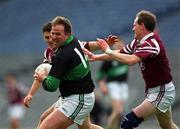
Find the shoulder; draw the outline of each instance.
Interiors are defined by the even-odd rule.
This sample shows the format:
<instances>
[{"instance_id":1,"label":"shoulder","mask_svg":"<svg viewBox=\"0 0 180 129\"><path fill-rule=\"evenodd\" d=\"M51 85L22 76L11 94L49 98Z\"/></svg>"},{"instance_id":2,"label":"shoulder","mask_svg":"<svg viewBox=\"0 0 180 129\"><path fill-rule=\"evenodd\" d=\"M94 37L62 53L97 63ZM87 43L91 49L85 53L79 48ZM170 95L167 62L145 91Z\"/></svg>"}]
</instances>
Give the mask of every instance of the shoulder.
<instances>
[{"instance_id":1,"label":"shoulder","mask_svg":"<svg viewBox=\"0 0 180 129\"><path fill-rule=\"evenodd\" d=\"M131 54L132 54L134 50L138 43L139 43L137 39L133 39L131 42L123 47L120 52L122 53Z\"/></svg>"},{"instance_id":2,"label":"shoulder","mask_svg":"<svg viewBox=\"0 0 180 129\"><path fill-rule=\"evenodd\" d=\"M143 47L143 48L156 51L158 54L160 52L161 46L162 43L160 39L157 35L154 35L145 40L141 47Z\"/></svg>"},{"instance_id":3,"label":"shoulder","mask_svg":"<svg viewBox=\"0 0 180 129\"><path fill-rule=\"evenodd\" d=\"M67 53L70 52L71 52L73 56L73 53L77 51L78 49L78 51L82 51L82 49L86 43L84 42L80 42L75 36L70 44L63 47L63 52Z\"/></svg>"},{"instance_id":4,"label":"shoulder","mask_svg":"<svg viewBox=\"0 0 180 129\"><path fill-rule=\"evenodd\" d=\"M52 49L48 47L48 48L45 49L44 54L44 58L43 62L47 62L51 63L51 59L53 52L53 50Z\"/></svg>"},{"instance_id":5,"label":"shoulder","mask_svg":"<svg viewBox=\"0 0 180 129\"><path fill-rule=\"evenodd\" d=\"M50 55L48 54L53 53L53 50L52 49L48 47L48 48L45 49L44 54L45 55Z\"/></svg>"},{"instance_id":6,"label":"shoulder","mask_svg":"<svg viewBox=\"0 0 180 129\"><path fill-rule=\"evenodd\" d=\"M49 47L44 50L47 52L53 52L53 50Z\"/></svg>"}]
</instances>

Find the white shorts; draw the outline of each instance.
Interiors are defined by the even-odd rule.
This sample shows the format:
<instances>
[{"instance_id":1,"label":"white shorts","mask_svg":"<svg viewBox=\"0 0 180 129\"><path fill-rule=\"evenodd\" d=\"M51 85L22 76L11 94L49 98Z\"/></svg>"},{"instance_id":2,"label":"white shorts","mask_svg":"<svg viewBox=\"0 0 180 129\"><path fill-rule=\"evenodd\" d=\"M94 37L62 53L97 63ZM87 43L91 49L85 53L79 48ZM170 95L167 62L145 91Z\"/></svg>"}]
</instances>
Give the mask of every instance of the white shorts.
<instances>
[{"instance_id":1,"label":"white shorts","mask_svg":"<svg viewBox=\"0 0 180 129\"><path fill-rule=\"evenodd\" d=\"M93 108L95 102L95 98L94 93L90 93L88 94L83 94L73 95L66 97L60 97L59 99L56 103L55 107L60 111L66 116L76 123L80 125L82 125L87 116L89 115Z\"/></svg>"},{"instance_id":2,"label":"white shorts","mask_svg":"<svg viewBox=\"0 0 180 129\"><path fill-rule=\"evenodd\" d=\"M169 83L168 83L164 85L159 86L154 88L149 88L147 92L146 99L147 100L153 104L157 109L164 113L170 108L173 103L175 99L175 88L172 82L171 82Z\"/></svg>"},{"instance_id":3,"label":"white shorts","mask_svg":"<svg viewBox=\"0 0 180 129\"><path fill-rule=\"evenodd\" d=\"M121 100L126 101L128 99L129 95L129 91L128 84L124 82L119 83L121 82L110 82L108 83L107 84L108 90L111 98L114 100Z\"/></svg>"},{"instance_id":4,"label":"white shorts","mask_svg":"<svg viewBox=\"0 0 180 129\"><path fill-rule=\"evenodd\" d=\"M18 119L22 119L25 113L25 109L22 104L15 104L13 105L9 105L8 110L8 115L10 119L14 118Z\"/></svg>"}]
</instances>

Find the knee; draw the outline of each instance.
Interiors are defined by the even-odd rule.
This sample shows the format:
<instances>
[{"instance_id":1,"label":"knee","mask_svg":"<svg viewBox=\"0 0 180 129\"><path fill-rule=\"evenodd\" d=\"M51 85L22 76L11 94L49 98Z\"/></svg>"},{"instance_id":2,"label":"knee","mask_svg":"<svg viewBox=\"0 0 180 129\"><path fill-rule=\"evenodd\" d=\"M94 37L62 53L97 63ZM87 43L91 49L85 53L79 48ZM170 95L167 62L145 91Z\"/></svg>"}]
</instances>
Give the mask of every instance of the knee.
<instances>
[{"instance_id":1,"label":"knee","mask_svg":"<svg viewBox=\"0 0 180 129\"><path fill-rule=\"evenodd\" d=\"M78 129L91 129L90 125L85 125L81 126L83 125L78 125Z\"/></svg>"},{"instance_id":2,"label":"knee","mask_svg":"<svg viewBox=\"0 0 180 129\"><path fill-rule=\"evenodd\" d=\"M121 120L123 116L123 113L114 112L113 115L113 119L117 120Z\"/></svg>"},{"instance_id":3,"label":"knee","mask_svg":"<svg viewBox=\"0 0 180 129\"><path fill-rule=\"evenodd\" d=\"M135 113L132 112L123 117L121 124L121 127L124 129L132 129L139 126L139 124L141 124L144 119L142 118L137 117Z\"/></svg>"},{"instance_id":4,"label":"knee","mask_svg":"<svg viewBox=\"0 0 180 129\"><path fill-rule=\"evenodd\" d=\"M122 116L123 114L123 109L118 107L114 107L116 108L113 108L112 113L110 114L112 114L116 117Z\"/></svg>"},{"instance_id":5,"label":"knee","mask_svg":"<svg viewBox=\"0 0 180 129\"><path fill-rule=\"evenodd\" d=\"M162 129L179 129L176 125L170 122L166 122L166 123L159 124Z\"/></svg>"},{"instance_id":6,"label":"knee","mask_svg":"<svg viewBox=\"0 0 180 129\"><path fill-rule=\"evenodd\" d=\"M10 123L11 124L11 128L16 129L17 127L18 129L20 125L20 121L17 119L12 119Z\"/></svg>"},{"instance_id":7,"label":"knee","mask_svg":"<svg viewBox=\"0 0 180 129\"><path fill-rule=\"evenodd\" d=\"M82 125L78 125L78 128L81 129L92 129L90 128L94 129L90 126L93 125L88 121L85 120L83 124Z\"/></svg>"}]
</instances>

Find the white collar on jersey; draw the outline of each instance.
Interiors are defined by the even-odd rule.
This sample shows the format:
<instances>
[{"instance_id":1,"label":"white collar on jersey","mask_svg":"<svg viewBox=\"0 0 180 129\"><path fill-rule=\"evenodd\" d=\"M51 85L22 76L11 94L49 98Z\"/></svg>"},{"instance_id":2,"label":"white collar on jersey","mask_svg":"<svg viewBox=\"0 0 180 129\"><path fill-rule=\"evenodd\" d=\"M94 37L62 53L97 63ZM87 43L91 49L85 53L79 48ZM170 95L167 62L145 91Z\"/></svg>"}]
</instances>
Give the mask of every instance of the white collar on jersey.
<instances>
[{"instance_id":1,"label":"white collar on jersey","mask_svg":"<svg viewBox=\"0 0 180 129\"><path fill-rule=\"evenodd\" d=\"M141 44L148 38L153 35L155 34L153 33L154 32L150 33L145 36L140 40L140 44Z\"/></svg>"}]
</instances>

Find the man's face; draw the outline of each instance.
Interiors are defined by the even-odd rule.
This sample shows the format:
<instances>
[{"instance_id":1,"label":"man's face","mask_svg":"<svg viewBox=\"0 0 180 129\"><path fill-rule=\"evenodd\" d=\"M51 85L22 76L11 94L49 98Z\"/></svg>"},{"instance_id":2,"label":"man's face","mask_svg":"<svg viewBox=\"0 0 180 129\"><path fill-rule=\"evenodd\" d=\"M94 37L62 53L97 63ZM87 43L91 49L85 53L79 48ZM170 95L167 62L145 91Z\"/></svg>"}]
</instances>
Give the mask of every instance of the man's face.
<instances>
[{"instance_id":1,"label":"man's face","mask_svg":"<svg viewBox=\"0 0 180 129\"><path fill-rule=\"evenodd\" d=\"M5 79L8 85L10 85L15 86L16 84L16 80L14 76L12 75L7 75L6 74Z\"/></svg>"},{"instance_id":2,"label":"man's face","mask_svg":"<svg viewBox=\"0 0 180 129\"><path fill-rule=\"evenodd\" d=\"M51 33L52 40L55 44L55 45L59 47L60 45L61 47L68 38L69 36L69 34L65 33L64 26L62 25L54 25L56 26L52 26Z\"/></svg>"},{"instance_id":3,"label":"man's face","mask_svg":"<svg viewBox=\"0 0 180 129\"><path fill-rule=\"evenodd\" d=\"M55 49L55 46L53 42L52 41L51 32L45 31L43 34L44 41L47 43L48 47L49 47L53 49Z\"/></svg>"},{"instance_id":4,"label":"man's face","mask_svg":"<svg viewBox=\"0 0 180 129\"><path fill-rule=\"evenodd\" d=\"M137 21L138 21L138 18L136 17L133 24L133 29L132 29L134 32L134 37L135 39L139 39L139 41L142 37L142 25L139 25Z\"/></svg>"}]
</instances>

